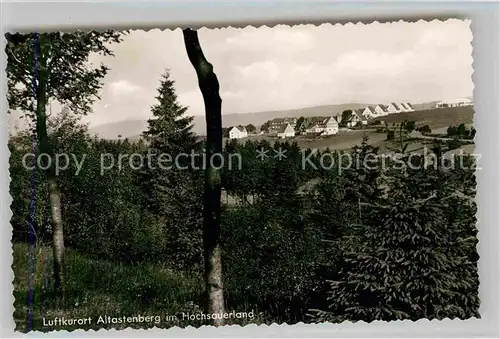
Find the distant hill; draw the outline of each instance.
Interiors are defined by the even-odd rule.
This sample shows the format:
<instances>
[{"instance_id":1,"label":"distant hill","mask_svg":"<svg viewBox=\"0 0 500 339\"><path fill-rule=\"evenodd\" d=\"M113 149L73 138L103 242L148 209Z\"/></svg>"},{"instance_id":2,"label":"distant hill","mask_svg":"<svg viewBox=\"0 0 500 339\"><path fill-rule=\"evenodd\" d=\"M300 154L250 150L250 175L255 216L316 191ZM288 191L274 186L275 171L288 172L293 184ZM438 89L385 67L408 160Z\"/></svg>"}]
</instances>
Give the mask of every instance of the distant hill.
<instances>
[{"instance_id":1,"label":"distant hill","mask_svg":"<svg viewBox=\"0 0 500 339\"><path fill-rule=\"evenodd\" d=\"M361 103L347 103L349 104L328 105L308 107L296 109L243 113L237 113L223 114L222 120L223 127L252 124L258 127L270 119L284 117L297 117L326 116L335 115L347 109L359 109L373 104ZM117 135L134 140L138 138L143 131L147 129L147 120L125 120L123 121L109 123L97 126L90 129L91 134L96 134L100 137L106 139L117 139ZM194 116L193 125L193 131L199 135L204 135L206 130L205 116ZM436 101L425 103L413 104L416 110L422 110L434 108Z\"/></svg>"},{"instance_id":2,"label":"distant hill","mask_svg":"<svg viewBox=\"0 0 500 339\"><path fill-rule=\"evenodd\" d=\"M119 134L122 138L130 138L128 139L138 138L143 131L147 129L148 125L146 120L126 120L122 121L109 123L97 126L89 129L91 135L97 134L99 138L108 139L118 139Z\"/></svg>"},{"instance_id":3,"label":"distant hill","mask_svg":"<svg viewBox=\"0 0 500 339\"><path fill-rule=\"evenodd\" d=\"M243 125L252 124L258 127L270 119L289 116L298 117L302 116L306 117L315 116L333 115L341 112L347 109L358 109L366 106L369 104L357 103L350 104L329 105L308 107L297 109L242 113L237 113L223 114L222 119L222 123L224 127L228 127L236 125ZM134 139L138 138L143 131L147 129L147 120L125 120L123 121L109 123L97 126L90 129L90 134L96 134L100 137L106 139L116 139L119 134L124 138ZM199 135L204 135L206 130L205 116L194 116L193 125L193 131Z\"/></svg>"},{"instance_id":4,"label":"distant hill","mask_svg":"<svg viewBox=\"0 0 500 339\"><path fill-rule=\"evenodd\" d=\"M428 102L416 104L412 104L415 110L419 111L420 110L427 110L435 108L437 102L440 102L438 101L430 101L432 102Z\"/></svg>"}]
</instances>

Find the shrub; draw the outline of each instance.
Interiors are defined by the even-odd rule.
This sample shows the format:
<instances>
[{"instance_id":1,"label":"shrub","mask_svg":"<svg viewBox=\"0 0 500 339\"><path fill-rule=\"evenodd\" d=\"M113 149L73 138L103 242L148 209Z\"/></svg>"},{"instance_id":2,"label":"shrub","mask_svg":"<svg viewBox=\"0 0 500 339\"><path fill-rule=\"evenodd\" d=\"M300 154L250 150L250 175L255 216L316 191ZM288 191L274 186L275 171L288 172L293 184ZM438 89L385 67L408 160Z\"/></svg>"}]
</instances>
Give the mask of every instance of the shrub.
<instances>
[{"instance_id":1,"label":"shrub","mask_svg":"<svg viewBox=\"0 0 500 339\"><path fill-rule=\"evenodd\" d=\"M468 197L458 198L453 195L457 189L469 196L466 186L476 185L470 178L471 171L453 170L447 173L430 169L397 174L393 172L386 197L378 204L368 204L362 213L362 222L351 236L340 238L333 246L340 248L344 254L341 265L331 279L322 285L326 295L326 307L311 311L311 318L316 322L331 321L358 320L371 321L375 320L420 319L466 318L477 316L479 307L476 244L475 207Z\"/></svg>"},{"instance_id":2,"label":"shrub","mask_svg":"<svg viewBox=\"0 0 500 339\"><path fill-rule=\"evenodd\" d=\"M395 133L392 129L391 131L388 131L387 134L386 140L389 141L393 141L395 138Z\"/></svg>"}]
</instances>

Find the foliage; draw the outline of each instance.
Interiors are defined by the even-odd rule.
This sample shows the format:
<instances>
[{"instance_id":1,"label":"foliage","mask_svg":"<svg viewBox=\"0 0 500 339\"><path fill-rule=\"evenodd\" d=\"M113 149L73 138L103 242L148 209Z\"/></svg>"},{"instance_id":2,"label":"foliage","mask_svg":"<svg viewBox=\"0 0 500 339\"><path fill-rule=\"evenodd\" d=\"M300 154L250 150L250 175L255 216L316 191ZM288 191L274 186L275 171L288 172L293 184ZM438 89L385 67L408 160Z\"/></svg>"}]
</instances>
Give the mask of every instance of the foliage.
<instances>
[{"instance_id":1,"label":"foliage","mask_svg":"<svg viewBox=\"0 0 500 339\"><path fill-rule=\"evenodd\" d=\"M202 298L203 282L201 275L185 273L171 270L162 263L156 264L147 263L140 265L133 265L106 260L106 258L93 259L84 254L69 249L67 253L68 273L67 288L67 303L62 303L55 298L46 280L52 267L50 263L52 255L51 248L39 247L36 254L37 272L34 288L33 328L44 332L53 329L43 325L43 319L49 314L63 314L68 318L85 318L92 317L93 321L91 325L76 325L65 327L70 331L78 329L123 329L127 327L142 329L155 326L159 327L182 326L197 326L204 324L198 320L192 321L182 318L182 312L200 312L199 303ZM28 247L24 244L15 244L13 248L15 278L14 283L14 297L16 330L26 332L26 319L28 291L27 273L29 265L27 258ZM148 322L125 324L96 324L98 316L136 316L137 314L150 315L177 315L176 319L171 318L158 324Z\"/></svg>"},{"instance_id":2,"label":"foliage","mask_svg":"<svg viewBox=\"0 0 500 339\"><path fill-rule=\"evenodd\" d=\"M266 132L264 133L268 133L269 131L269 121L265 122L265 123L261 125L260 130L261 131Z\"/></svg>"},{"instance_id":3,"label":"foliage","mask_svg":"<svg viewBox=\"0 0 500 339\"><path fill-rule=\"evenodd\" d=\"M420 127L416 129L418 131L422 133L423 135L430 134L432 131L429 125L426 124L426 125Z\"/></svg>"},{"instance_id":4,"label":"foliage","mask_svg":"<svg viewBox=\"0 0 500 339\"><path fill-rule=\"evenodd\" d=\"M304 128L305 117L302 116L298 118L295 127L294 125L294 130L297 132L301 132L305 129Z\"/></svg>"},{"instance_id":5,"label":"foliage","mask_svg":"<svg viewBox=\"0 0 500 339\"><path fill-rule=\"evenodd\" d=\"M395 131L393 130L389 130L387 133L387 135L386 140L389 141L393 141L395 138Z\"/></svg>"},{"instance_id":6,"label":"foliage","mask_svg":"<svg viewBox=\"0 0 500 339\"><path fill-rule=\"evenodd\" d=\"M242 303L265 312L267 318L293 322L303 320L307 310L305 301L313 286L314 280L314 269L318 259L319 235L313 227L305 227L297 224L298 220L294 217L301 212L282 209L272 212L257 205L225 210L223 217L223 270L225 278L226 298L229 305Z\"/></svg>"},{"instance_id":7,"label":"foliage","mask_svg":"<svg viewBox=\"0 0 500 339\"><path fill-rule=\"evenodd\" d=\"M448 150L454 150L460 148L462 146L462 142L458 139L457 138L453 138L453 139L446 140L446 144L448 148Z\"/></svg>"},{"instance_id":8,"label":"foliage","mask_svg":"<svg viewBox=\"0 0 500 339\"><path fill-rule=\"evenodd\" d=\"M353 111L351 110L345 110L342 112L340 125L342 126L346 126L348 121L350 120L353 113Z\"/></svg>"},{"instance_id":9,"label":"foliage","mask_svg":"<svg viewBox=\"0 0 500 339\"><path fill-rule=\"evenodd\" d=\"M248 133L255 133L256 131L256 127L252 124L249 124L245 125L245 127Z\"/></svg>"},{"instance_id":10,"label":"foliage","mask_svg":"<svg viewBox=\"0 0 500 339\"><path fill-rule=\"evenodd\" d=\"M93 31L86 32L80 31L69 33L56 32L39 34L35 33L26 34L16 33L6 33L7 44L6 48L7 60L7 97L10 109L20 109L30 116L35 110L35 97L33 93L33 85L39 82L39 77L45 74L48 81L45 94L47 98L56 100L62 104L67 105L71 111L85 114L91 110L91 106L102 86L102 80L109 69L103 65L93 69L88 62L89 54L114 55L108 43L121 41L119 32L111 30L101 32ZM39 74L35 74L34 62L39 61ZM35 56L35 46L38 40L39 55Z\"/></svg>"},{"instance_id":11,"label":"foliage","mask_svg":"<svg viewBox=\"0 0 500 339\"><path fill-rule=\"evenodd\" d=\"M162 76L158 90L157 103L152 108L153 118L148 121L149 126L144 135L149 145L147 152L152 155L151 165L145 166L138 174L137 179L140 190L140 202L143 221L154 225L152 230L143 233L144 238L154 235L153 239L165 239L159 244L165 247L159 249L159 253L166 254L173 266L190 267L202 264L202 241L201 237L202 223L202 172L197 170L201 164L199 160L194 166L187 159L186 155L195 152L201 154L199 145L192 130L192 117L183 116L187 109L178 104L173 82L167 70ZM166 156L174 160L166 166L162 161Z\"/></svg>"},{"instance_id":12,"label":"foliage","mask_svg":"<svg viewBox=\"0 0 500 339\"><path fill-rule=\"evenodd\" d=\"M468 128L462 123L457 126L453 125L452 125L447 128L447 133L445 134L449 137L454 137L460 139L474 139L475 133L476 135L476 130L472 127Z\"/></svg>"},{"instance_id":13,"label":"foliage","mask_svg":"<svg viewBox=\"0 0 500 339\"><path fill-rule=\"evenodd\" d=\"M405 120L404 122L403 120L402 126L407 133L410 133L415 130L416 126L416 125L415 121L409 121Z\"/></svg>"},{"instance_id":14,"label":"foliage","mask_svg":"<svg viewBox=\"0 0 500 339\"><path fill-rule=\"evenodd\" d=\"M467 166L447 168L443 166L399 170L391 160L388 168L381 168L378 151L365 136L360 144L347 151L301 150L297 143L258 141L227 141L223 151L226 166L222 169L221 182L225 193L235 198L235 202L225 204L222 213L222 238L224 289L228 310L255 310L259 315L257 322L272 323L308 321L385 320L476 316L479 308L474 194L476 185L473 159L466 157L454 158ZM73 161L57 177L61 190L61 210L65 226L65 242L70 249L67 305L58 304L45 283L46 278L38 271L36 281L36 322L47 312L89 316L120 312L163 312L199 311L202 304L202 202L203 178L201 157L193 164L183 158L176 164L187 168L161 169L159 155L201 152L205 145L197 142L184 106L178 104L174 82L167 71L162 75L145 140L102 140L91 137L80 115L89 112L107 67L91 69L86 60L91 53L113 54L106 44L120 40L112 31L100 33L42 34L39 39L42 53L42 72L49 72L47 97L67 104L57 117L49 117L47 131L54 154L73 154L76 159L85 161L81 167ZM13 238L14 242L25 242L31 226L40 244L50 244L52 228L47 204L48 188L45 171L27 169L22 165L23 156L33 148L32 130L27 130L9 138ZM30 91L33 80L33 56L32 35L11 34L7 39L9 102L14 108L32 110L34 102ZM17 323L25 317L26 283L26 245L15 244L15 252ZM416 127L413 121L406 121L388 131L387 137L404 156L409 135ZM462 125L450 126L448 136L474 139L475 130ZM145 162L128 158L120 165L117 160L121 154L141 154ZM37 246L37 261L50 258L46 248ZM103 170L101 163L103 155L115 164ZM434 150L440 160L444 144L436 144ZM448 149L460 146L459 140L448 141ZM325 167L324 158L342 159ZM201 325L178 320L175 325ZM418 128L423 133L431 133L428 125ZM300 117L294 129L299 129L305 119ZM415 156L412 161L420 165L423 159ZM303 158L309 156L311 162L304 167ZM256 129L249 123L247 130L251 132ZM350 111L343 111L343 122Z\"/></svg>"},{"instance_id":15,"label":"foliage","mask_svg":"<svg viewBox=\"0 0 500 339\"><path fill-rule=\"evenodd\" d=\"M467 199L448 196L456 190L469 197L474 195L475 180L470 158L460 158L465 165L447 172L432 168L405 173L393 168L384 173L379 166L365 167L362 161L379 154L366 137L361 144L348 152L352 158L351 166L337 164L327 170L318 166L321 155L330 151L318 152L310 159L319 169L301 169L301 152L296 145L288 143L247 142L243 145L231 140L225 146L225 154L236 153L243 155L241 171L224 169L222 178L225 189L242 199L235 205L226 205L222 213L223 266L227 309L254 310L263 316L258 320L267 323L277 322L362 320L455 316L467 317L475 314L478 306L477 291L475 207ZM93 262L94 271L104 257L121 267L128 262L136 262L137 272L126 270L132 280L144 265L163 265L179 277L181 285L188 284L187 275L201 277L201 228L198 220L200 201L194 191L202 184L174 177L176 190L160 191L169 193L163 197L153 188L143 191L144 178L125 164L120 170L117 165L100 173L100 154L147 153L147 145L141 142L97 140L89 137L84 126L69 111L66 116L48 125L56 151L73 152L79 157L86 151L88 157L78 176L74 175L77 167L71 167L58 178L62 181L63 213L68 225L66 239L68 246ZM11 176L18 179L10 185L20 194L13 194L13 222L19 241L24 241L30 196L29 181L32 172L20 169L19 162L23 149L30 147L30 139L27 135L22 142L12 138ZM162 306L161 295L146 284L149 278L133 288L141 297L142 303L153 309ZM191 299L197 308L202 304L201 295L188 294L182 297L166 296L178 311ZM170 205L145 208L145 193ZM84 280L77 290L86 291L88 300L95 300L88 281ZM279 161L271 156L282 146L289 158ZM256 149L269 149L269 159L256 159ZM428 269L438 272L432 277L418 278ZM107 274L102 277L104 285L117 283ZM113 300L122 300L121 289L112 295ZM170 178L168 171L150 174ZM305 316L310 309L321 309L319 313L311 311L312 319ZM388 264L387 271L380 268L379 260ZM416 202L437 194L423 205ZM75 294L74 299L81 303L83 294ZM103 311L97 302L92 312ZM41 221L37 226L42 230L48 226ZM70 278L75 285L81 274ZM350 282L333 286L330 281ZM43 221L43 209L37 209L39 216ZM438 271L438 266L448 269L445 273ZM378 287L370 292L369 286Z\"/></svg>"},{"instance_id":16,"label":"foliage","mask_svg":"<svg viewBox=\"0 0 500 339\"><path fill-rule=\"evenodd\" d=\"M338 273L337 279L329 282L327 291L329 303L326 309L311 311L313 321L374 320L388 320L407 319L416 320L421 318L438 319L459 317L463 319L476 316L479 303L477 292L478 282L475 251L476 239L474 208L467 198L458 198L453 194L464 173L443 173L435 169L408 171L392 177L387 194L379 203L368 204L363 211L362 223L355 234L355 242L350 237L339 241L337 245L345 254L345 264ZM457 208L464 210L457 219Z\"/></svg>"}]
</instances>

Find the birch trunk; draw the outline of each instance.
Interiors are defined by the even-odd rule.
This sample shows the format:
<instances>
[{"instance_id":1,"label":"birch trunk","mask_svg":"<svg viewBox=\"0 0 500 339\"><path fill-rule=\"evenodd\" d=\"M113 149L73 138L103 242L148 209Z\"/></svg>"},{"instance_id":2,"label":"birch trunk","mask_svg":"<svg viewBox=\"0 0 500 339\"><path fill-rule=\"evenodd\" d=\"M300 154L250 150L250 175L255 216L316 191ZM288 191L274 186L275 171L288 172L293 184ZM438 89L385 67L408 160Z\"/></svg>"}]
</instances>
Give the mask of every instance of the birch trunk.
<instances>
[{"instance_id":1,"label":"birch trunk","mask_svg":"<svg viewBox=\"0 0 500 339\"><path fill-rule=\"evenodd\" d=\"M204 201L203 214L203 235L205 270L205 278L207 298L206 312L210 314L221 314L221 317L213 320L213 325L218 326L225 325L222 316L225 310L223 291L220 238L221 183L220 170L212 167L209 160L208 166L205 170ZM198 39L197 30L185 29L183 33L187 53L190 61L196 71L205 106L205 112L207 131L206 150L207 158L211 159L213 154L222 153L222 146L221 99L219 93L219 83L212 66L205 58Z\"/></svg>"},{"instance_id":2,"label":"birch trunk","mask_svg":"<svg viewBox=\"0 0 500 339\"><path fill-rule=\"evenodd\" d=\"M53 243L54 270L55 286L56 291L62 296L63 292L64 278L64 236L61 212L61 205L60 192L56 177L56 172L52 161L47 170L47 179L49 191L49 198L51 206L52 223ZM46 106L47 102L47 78L48 76L45 63L45 59L39 47L37 53L38 58L37 77L36 99L37 103L36 114L36 131L39 143L40 154L47 154L52 157L53 151L48 139L47 128ZM40 40L35 48L40 46ZM46 168L46 163L43 163L43 167ZM44 162L47 158L43 157Z\"/></svg>"}]
</instances>

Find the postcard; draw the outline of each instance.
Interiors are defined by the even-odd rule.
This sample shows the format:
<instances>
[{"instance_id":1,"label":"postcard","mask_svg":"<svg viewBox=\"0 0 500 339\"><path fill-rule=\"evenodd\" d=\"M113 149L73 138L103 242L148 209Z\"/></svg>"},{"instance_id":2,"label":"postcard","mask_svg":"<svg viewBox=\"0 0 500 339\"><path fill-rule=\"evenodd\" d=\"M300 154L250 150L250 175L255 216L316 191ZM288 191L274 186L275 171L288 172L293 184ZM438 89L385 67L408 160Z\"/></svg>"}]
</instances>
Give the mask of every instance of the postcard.
<instances>
[{"instance_id":1,"label":"postcard","mask_svg":"<svg viewBox=\"0 0 500 339\"><path fill-rule=\"evenodd\" d=\"M475 193L480 157L475 154L472 37L469 20L451 19L413 22L359 23L237 28L154 30L6 33L7 76L9 112L10 185L16 332L39 332L133 328L137 329L261 324L336 323L479 317L479 289Z\"/></svg>"}]
</instances>

